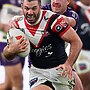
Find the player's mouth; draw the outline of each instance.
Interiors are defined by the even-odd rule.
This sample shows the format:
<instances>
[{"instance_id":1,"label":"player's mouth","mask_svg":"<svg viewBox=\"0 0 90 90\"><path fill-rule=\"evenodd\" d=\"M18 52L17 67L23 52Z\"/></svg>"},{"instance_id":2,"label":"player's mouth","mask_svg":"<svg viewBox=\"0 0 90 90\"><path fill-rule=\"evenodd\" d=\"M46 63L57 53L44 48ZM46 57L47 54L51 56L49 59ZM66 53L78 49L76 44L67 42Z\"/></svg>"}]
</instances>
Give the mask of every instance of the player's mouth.
<instances>
[{"instance_id":1,"label":"player's mouth","mask_svg":"<svg viewBox=\"0 0 90 90\"><path fill-rule=\"evenodd\" d=\"M33 22L35 19L34 15L27 15L27 20Z\"/></svg>"}]
</instances>

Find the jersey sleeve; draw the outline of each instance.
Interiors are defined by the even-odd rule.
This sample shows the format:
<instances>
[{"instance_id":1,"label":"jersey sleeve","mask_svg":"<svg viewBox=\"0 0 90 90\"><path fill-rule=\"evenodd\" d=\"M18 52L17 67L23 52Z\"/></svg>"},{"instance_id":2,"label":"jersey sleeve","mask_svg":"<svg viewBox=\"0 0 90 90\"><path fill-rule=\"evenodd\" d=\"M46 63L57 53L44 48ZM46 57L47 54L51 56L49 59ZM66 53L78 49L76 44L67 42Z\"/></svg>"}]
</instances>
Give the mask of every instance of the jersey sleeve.
<instances>
[{"instance_id":1,"label":"jersey sleeve","mask_svg":"<svg viewBox=\"0 0 90 90\"><path fill-rule=\"evenodd\" d=\"M78 29L79 16L75 11L72 10L71 9L69 13L70 17L71 17L75 19L76 23L77 24L73 27L75 31L76 30Z\"/></svg>"},{"instance_id":2,"label":"jersey sleeve","mask_svg":"<svg viewBox=\"0 0 90 90\"><path fill-rule=\"evenodd\" d=\"M60 36L62 36L68 29L69 31L70 25L68 25L63 17L64 16L60 16L56 19L55 20L52 24L51 27L52 32L56 33Z\"/></svg>"}]
</instances>

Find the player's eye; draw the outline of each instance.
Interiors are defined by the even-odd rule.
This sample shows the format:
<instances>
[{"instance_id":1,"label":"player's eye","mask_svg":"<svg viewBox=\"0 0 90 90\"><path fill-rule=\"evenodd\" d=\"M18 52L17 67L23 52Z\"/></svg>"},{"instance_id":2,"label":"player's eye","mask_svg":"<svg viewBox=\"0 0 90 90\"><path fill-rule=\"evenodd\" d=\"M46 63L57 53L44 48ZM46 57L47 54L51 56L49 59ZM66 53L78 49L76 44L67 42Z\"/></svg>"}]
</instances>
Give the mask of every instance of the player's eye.
<instances>
[{"instance_id":1,"label":"player's eye","mask_svg":"<svg viewBox=\"0 0 90 90\"><path fill-rule=\"evenodd\" d=\"M34 10L34 11L38 9L37 8L36 6L31 9Z\"/></svg>"},{"instance_id":2,"label":"player's eye","mask_svg":"<svg viewBox=\"0 0 90 90\"><path fill-rule=\"evenodd\" d=\"M24 7L25 10L29 10L29 8L28 7Z\"/></svg>"}]
</instances>

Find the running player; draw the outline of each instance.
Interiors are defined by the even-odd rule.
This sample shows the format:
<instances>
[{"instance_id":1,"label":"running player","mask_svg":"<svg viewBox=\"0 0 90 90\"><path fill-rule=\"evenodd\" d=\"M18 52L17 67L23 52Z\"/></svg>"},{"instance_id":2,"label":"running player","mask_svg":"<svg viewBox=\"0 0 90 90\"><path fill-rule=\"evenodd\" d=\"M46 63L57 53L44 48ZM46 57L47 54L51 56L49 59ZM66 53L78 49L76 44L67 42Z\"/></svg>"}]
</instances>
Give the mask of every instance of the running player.
<instances>
[{"instance_id":1,"label":"running player","mask_svg":"<svg viewBox=\"0 0 90 90\"><path fill-rule=\"evenodd\" d=\"M67 17L67 21L77 32L78 27L78 23L79 19L77 18L79 18L76 12L74 11L69 7L68 6L69 2L70 4L70 0L51 0L51 4L48 4L44 6L42 6L42 9L46 10L50 10L56 13L66 15L64 16L69 16ZM75 84L74 90L83 90L83 87L81 81L75 71L73 71L75 78L76 86ZM18 28L18 26L16 26L16 25L15 22L11 21L10 26L15 26ZM20 20L19 19L17 16L18 19L16 20ZM68 3L65 3L66 2ZM29 61L29 63L30 63L30 62Z\"/></svg>"},{"instance_id":2,"label":"running player","mask_svg":"<svg viewBox=\"0 0 90 90\"><path fill-rule=\"evenodd\" d=\"M48 90L73 90L73 86L74 84L72 76L72 67L77 58L81 48L82 48L82 43L80 39L76 33L65 21L65 17L61 15L60 16L50 11L41 10L41 1L39 0L25 0L23 1L22 2L22 6L24 17L23 15L22 19L17 22L19 28L24 28L24 29L30 40L31 46L30 59L32 62L32 64L30 70L31 73L30 78L30 86L32 89L33 90L43 90L41 89ZM8 46L5 47L2 55L8 59L10 59L11 55L18 55L17 54L16 52L18 52L22 51L23 48L19 48L18 45L22 45L21 41L18 42L18 44L13 44L13 42L11 38L10 40L9 48ZM66 41L70 43L71 45L70 53L68 57L67 56L65 52L65 48L64 41ZM11 46L10 48L11 45L15 45L14 46L12 50L10 50ZM15 52L15 50L14 52L15 48L18 48L18 51ZM9 49L10 51L8 51ZM49 86L48 84L49 82ZM13 54L12 53L13 51Z\"/></svg>"}]
</instances>

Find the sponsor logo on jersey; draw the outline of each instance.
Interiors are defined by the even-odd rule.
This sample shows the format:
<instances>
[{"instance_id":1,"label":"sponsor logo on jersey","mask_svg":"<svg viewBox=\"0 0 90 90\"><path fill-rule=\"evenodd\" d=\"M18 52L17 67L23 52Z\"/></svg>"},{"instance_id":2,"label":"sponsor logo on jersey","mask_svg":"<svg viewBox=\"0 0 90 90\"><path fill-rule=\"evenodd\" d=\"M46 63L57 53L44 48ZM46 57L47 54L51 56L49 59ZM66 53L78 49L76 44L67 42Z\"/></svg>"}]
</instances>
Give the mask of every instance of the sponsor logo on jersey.
<instances>
[{"instance_id":1,"label":"sponsor logo on jersey","mask_svg":"<svg viewBox=\"0 0 90 90\"><path fill-rule=\"evenodd\" d=\"M59 23L57 26L56 24L56 30L58 33L61 29L62 31L62 27Z\"/></svg>"},{"instance_id":2,"label":"sponsor logo on jersey","mask_svg":"<svg viewBox=\"0 0 90 90\"><path fill-rule=\"evenodd\" d=\"M37 77L35 78L33 78L33 79L29 81L30 87L36 83L38 79Z\"/></svg>"}]
</instances>

